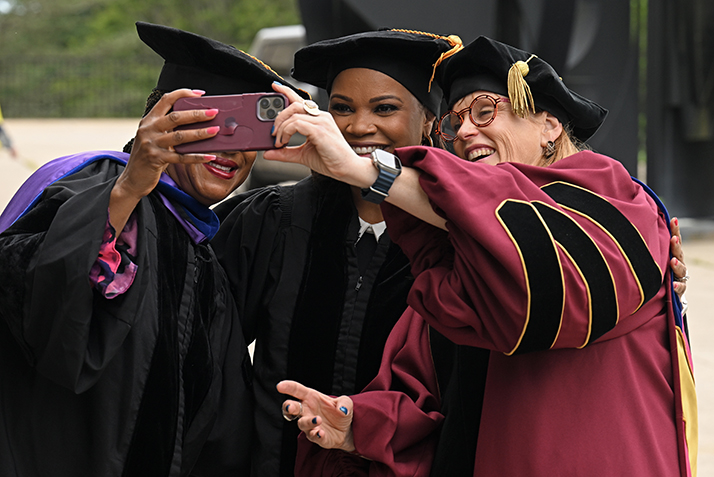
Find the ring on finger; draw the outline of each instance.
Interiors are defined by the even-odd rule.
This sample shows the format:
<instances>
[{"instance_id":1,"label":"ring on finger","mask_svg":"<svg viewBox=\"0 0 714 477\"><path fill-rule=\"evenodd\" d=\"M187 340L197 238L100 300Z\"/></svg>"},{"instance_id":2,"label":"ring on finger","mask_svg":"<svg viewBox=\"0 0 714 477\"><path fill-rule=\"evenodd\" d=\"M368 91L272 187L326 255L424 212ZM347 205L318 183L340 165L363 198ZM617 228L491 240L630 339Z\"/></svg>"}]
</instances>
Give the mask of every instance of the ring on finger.
<instances>
[{"instance_id":1,"label":"ring on finger","mask_svg":"<svg viewBox=\"0 0 714 477\"><path fill-rule=\"evenodd\" d=\"M300 408L300 409L297 415L291 415L287 414L287 411L289 407L289 405L284 408L282 413L285 420L289 421L293 421L297 419L302 415L303 409L302 402L299 402Z\"/></svg>"},{"instance_id":2,"label":"ring on finger","mask_svg":"<svg viewBox=\"0 0 714 477\"><path fill-rule=\"evenodd\" d=\"M686 274L682 277L677 277L675 276L674 280L680 282L687 282L690 278L691 277L687 274Z\"/></svg>"},{"instance_id":3,"label":"ring on finger","mask_svg":"<svg viewBox=\"0 0 714 477\"><path fill-rule=\"evenodd\" d=\"M318 105L315 101L311 100L305 100L303 103L303 107L305 111L309 114L314 116L318 116L320 114L320 110Z\"/></svg>"}]
</instances>

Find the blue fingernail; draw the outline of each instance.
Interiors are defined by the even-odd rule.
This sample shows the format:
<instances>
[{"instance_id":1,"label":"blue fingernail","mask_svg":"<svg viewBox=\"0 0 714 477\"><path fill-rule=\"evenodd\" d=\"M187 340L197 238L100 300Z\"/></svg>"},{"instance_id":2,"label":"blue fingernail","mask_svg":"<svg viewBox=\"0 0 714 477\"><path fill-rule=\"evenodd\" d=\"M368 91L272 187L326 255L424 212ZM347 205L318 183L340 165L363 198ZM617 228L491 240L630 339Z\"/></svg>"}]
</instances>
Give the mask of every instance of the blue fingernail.
<instances>
[{"instance_id":1,"label":"blue fingernail","mask_svg":"<svg viewBox=\"0 0 714 477\"><path fill-rule=\"evenodd\" d=\"M271 130L271 135L274 133L275 129L275 127L273 123Z\"/></svg>"},{"instance_id":2,"label":"blue fingernail","mask_svg":"<svg viewBox=\"0 0 714 477\"><path fill-rule=\"evenodd\" d=\"M283 86L282 83L278 82L279 81L274 81L274 83L278 85Z\"/></svg>"},{"instance_id":3,"label":"blue fingernail","mask_svg":"<svg viewBox=\"0 0 714 477\"><path fill-rule=\"evenodd\" d=\"M321 433L317 432L317 437L320 438L321 438L320 434Z\"/></svg>"},{"instance_id":4,"label":"blue fingernail","mask_svg":"<svg viewBox=\"0 0 714 477\"><path fill-rule=\"evenodd\" d=\"M339 408L346 416L348 413L348 411L346 407L342 406Z\"/></svg>"},{"instance_id":5,"label":"blue fingernail","mask_svg":"<svg viewBox=\"0 0 714 477\"><path fill-rule=\"evenodd\" d=\"M317 419L315 416L312 420L312 423L315 424L317 423Z\"/></svg>"},{"instance_id":6,"label":"blue fingernail","mask_svg":"<svg viewBox=\"0 0 714 477\"><path fill-rule=\"evenodd\" d=\"M289 412L289 410L290 404L287 404L285 408L285 412Z\"/></svg>"}]
</instances>

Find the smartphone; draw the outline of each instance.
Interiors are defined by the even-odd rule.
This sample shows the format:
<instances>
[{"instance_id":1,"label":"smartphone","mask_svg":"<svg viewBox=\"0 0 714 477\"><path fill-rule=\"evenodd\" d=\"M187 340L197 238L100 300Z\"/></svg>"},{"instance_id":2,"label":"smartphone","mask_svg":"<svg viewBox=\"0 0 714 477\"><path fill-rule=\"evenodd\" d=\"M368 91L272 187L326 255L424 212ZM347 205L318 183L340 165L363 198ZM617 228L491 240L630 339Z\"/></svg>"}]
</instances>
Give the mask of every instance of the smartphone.
<instances>
[{"instance_id":1,"label":"smartphone","mask_svg":"<svg viewBox=\"0 0 714 477\"><path fill-rule=\"evenodd\" d=\"M177 127L176 129L193 129L220 126L220 131L213 137L198 141L186 143L175 146L175 150L180 153L204 153L226 151L246 151L275 149L274 143L275 139L271 134L275 117L285 108L288 103L287 97L280 93L273 92L269 93L251 93L234 95L206 96L194 98L181 98L173 105L175 111L216 108L220 112L210 121L198 122Z\"/></svg>"}]
</instances>

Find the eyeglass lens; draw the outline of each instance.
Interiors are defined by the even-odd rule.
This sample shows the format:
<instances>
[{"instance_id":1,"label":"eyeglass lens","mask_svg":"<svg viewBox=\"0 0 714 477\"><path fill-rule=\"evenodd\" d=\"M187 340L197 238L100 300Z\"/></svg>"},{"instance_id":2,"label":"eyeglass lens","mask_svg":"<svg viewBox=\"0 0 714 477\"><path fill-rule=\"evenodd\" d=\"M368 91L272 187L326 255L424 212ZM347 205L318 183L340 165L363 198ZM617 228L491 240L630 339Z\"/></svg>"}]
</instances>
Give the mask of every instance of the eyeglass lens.
<instances>
[{"instance_id":1,"label":"eyeglass lens","mask_svg":"<svg viewBox=\"0 0 714 477\"><path fill-rule=\"evenodd\" d=\"M463 123L463 119L466 113L470 112L471 119L474 124L479 127L487 126L494 119L496 112L496 102L490 96L479 96L474 100L469 108L457 112L451 111L442 117L439 124L439 131L443 138L448 141L452 141L456 139L459 129Z\"/></svg>"}]
</instances>

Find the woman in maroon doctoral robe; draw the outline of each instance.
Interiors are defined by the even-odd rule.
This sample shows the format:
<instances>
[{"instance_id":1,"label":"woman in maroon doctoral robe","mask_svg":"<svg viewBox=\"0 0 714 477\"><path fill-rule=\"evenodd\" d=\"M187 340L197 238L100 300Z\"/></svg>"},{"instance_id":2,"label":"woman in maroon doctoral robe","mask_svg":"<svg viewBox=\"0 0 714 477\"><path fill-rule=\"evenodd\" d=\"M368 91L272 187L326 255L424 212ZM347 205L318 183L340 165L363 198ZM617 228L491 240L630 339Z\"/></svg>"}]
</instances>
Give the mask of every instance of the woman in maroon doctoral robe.
<instances>
[{"instance_id":1,"label":"woman in maroon doctoral robe","mask_svg":"<svg viewBox=\"0 0 714 477\"><path fill-rule=\"evenodd\" d=\"M390 336L379 376L359 396L330 398L290 381L279 384L279 390L298 399L285 401L284 413L301 416L298 423L306 438L297 472L307 475L357 475L357 458L369 459L369 475L630 475L693 475L696 471L696 401L685 323L671 284L669 218L656 197L629 175L619 162L580 146L600 127L607 111L569 90L549 64L524 51L481 37L444 63L439 76L450 109L439 122L439 135L453 144L457 157L443 150L421 147L397 149L395 157L405 165L392 183L383 212L396 241L408 256L416 279L409 296L410 306ZM368 187L382 177L372 163L351 153L333 137L335 133L291 106L275 123L279 143L297 131L309 138L306 146L267 153L266 158L299 162L358 187ZM439 389L430 357L429 326L461 346L447 389Z\"/></svg>"}]
</instances>

